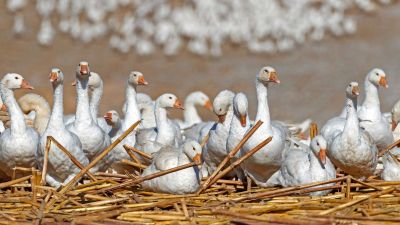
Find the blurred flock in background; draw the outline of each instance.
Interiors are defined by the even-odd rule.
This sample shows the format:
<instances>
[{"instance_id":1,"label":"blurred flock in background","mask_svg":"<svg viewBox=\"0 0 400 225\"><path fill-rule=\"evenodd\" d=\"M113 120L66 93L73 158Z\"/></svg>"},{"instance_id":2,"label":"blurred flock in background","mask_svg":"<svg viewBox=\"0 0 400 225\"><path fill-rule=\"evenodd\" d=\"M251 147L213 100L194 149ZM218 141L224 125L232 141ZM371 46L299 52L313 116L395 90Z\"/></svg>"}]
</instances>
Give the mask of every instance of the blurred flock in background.
<instances>
[{"instance_id":1,"label":"blurred flock in background","mask_svg":"<svg viewBox=\"0 0 400 225\"><path fill-rule=\"evenodd\" d=\"M253 97L252 79L262 65L273 65L279 73L283 84L271 94L272 112L275 118L284 120L288 118L300 120L309 116L321 122L335 114L342 102L341 88L350 81L363 77L372 67L381 67L388 73L389 83L400 81L394 72L399 71L394 55L400 48L396 35L400 30L398 23L400 8L396 1L386 0L254 0L250 1L236 0L217 1L213 0L192 1L176 0L47 0L29 1L25 0L8 0L1 3L2 50L7 53L0 56L1 73L14 71L35 79L34 83L39 93L49 97L47 78L47 71L54 65L65 70L66 79L73 79L73 69L78 61L85 59L91 64L92 70L98 72L105 80L105 93L101 108L102 112L112 108L119 110L123 100L114 96L123 96L123 89L119 87L130 70L140 70L152 84L143 91L155 97L169 90L182 98L191 91L202 90L213 98L221 89L240 90ZM397 100L394 89L384 91L382 101L387 110ZM73 98L68 98L66 107L71 113L74 109ZM255 102L250 99L250 111L254 112ZM204 117L213 118L210 114L204 111ZM309 107L304 107L305 101Z\"/></svg>"}]
</instances>

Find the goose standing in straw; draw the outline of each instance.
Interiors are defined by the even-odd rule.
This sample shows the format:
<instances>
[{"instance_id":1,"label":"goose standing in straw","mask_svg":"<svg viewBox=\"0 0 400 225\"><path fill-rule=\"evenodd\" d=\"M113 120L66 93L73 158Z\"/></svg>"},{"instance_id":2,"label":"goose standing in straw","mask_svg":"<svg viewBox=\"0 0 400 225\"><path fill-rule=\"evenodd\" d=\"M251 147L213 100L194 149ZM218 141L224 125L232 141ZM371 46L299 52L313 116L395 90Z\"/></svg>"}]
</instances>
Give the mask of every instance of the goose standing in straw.
<instances>
[{"instance_id":1,"label":"goose standing in straw","mask_svg":"<svg viewBox=\"0 0 400 225\"><path fill-rule=\"evenodd\" d=\"M379 149L383 149L394 142L393 135L391 131L390 126L387 121L382 115L380 108L380 103L378 90L379 86L388 87L386 76L383 70L375 68L368 73L365 79L365 98L363 102L358 111L358 117L360 121L360 126L368 132L371 136Z\"/></svg>"},{"instance_id":2,"label":"goose standing in straw","mask_svg":"<svg viewBox=\"0 0 400 225\"><path fill-rule=\"evenodd\" d=\"M115 141L120 135L131 127L135 123L141 119L140 112L137 103L137 87L140 85L147 85L148 83L146 82L142 73L135 71L129 74L126 87L126 111L125 118L121 122L121 129L113 136L112 141ZM135 131L133 131L120 143L119 143L111 153L109 153L113 155L114 162L112 166L115 171L122 173L129 168L119 162L123 159L130 159L130 157L124 149L123 145L135 146L137 140Z\"/></svg>"},{"instance_id":3,"label":"goose standing in straw","mask_svg":"<svg viewBox=\"0 0 400 225\"><path fill-rule=\"evenodd\" d=\"M138 139L137 148L149 154L155 153L159 150L161 146L169 146L178 147L182 140L179 129L179 127L176 127L174 122L167 117L167 110L171 108L180 109L184 109L181 103L175 95L168 93L164 94L157 98L155 105L156 128L145 129L139 130L137 137Z\"/></svg>"},{"instance_id":4,"label":"goose standing in straw","mask_svg":"<svg viewBox=\"0 0 400 225\"><path fill-rule=\"evenodd\" d=\"M143 172L142 176L144 176L163 171L192 162L199 164L201 163L201 148L200 144L194 141L187 141L182 146L177 149L173 147L163 147L158 152L153 155L153 160L150 166L147 167ZM185 194L194 193L200 188L200 177L198 168L194 166L175 172L143 182L142 186L144 190L150 190L150 191L176 194Z\"/></svg>"},{"instance_id":5,"label":"goose standing in straw","mask_svg":"<svg viewBox=\"0 0 400 225\"><path fill-rule=\"evenodd\" d=\"M110 145L110 138L97 124L93 119L90 112L89 103L89 91L88 82L90 75L90 70L89 66L87 62L81 62L78 66L76 72L76 80L77 82L76 86L77 96L76 117L73 123L67 125L67 129L72 132L78 136L82 144L82 148L86 156L90 161L94 159L100 152ZM101 171L105 171L111 165L112 159L111 154L108 154L103 160L96 164L96 166L92 168L91 172Z\"/></svg>"},{"instance_id":6,"label":"goose standing in straw","mask_svg":"<svg viewBox=\"0 0 400 225\"><path fill-rule=\"evenodd\" d=\"M213 173L218 166L221 161L227 156L227 141L229 133L230 125L233 115L233 99L235 95L234 93L228 90L223 90L216 96L213 103L213 107L214 113L218 116L219 120L210 130L206 130L209 134L209 138L206 144L203 149L203 156L204 162L202 168L202 176L207 176Z\"/></svg>"},{"instance_id":7,"label":"goose standing in straw","mask_svg":"<svg viewBox=\"0 0 400 225\"><path fill-rule=\"evenodd\" d=\"M289 135L289 131L278 123L271 123L268 101L268 87L270 83L280 83L275 69L271 67L263 67L256 77L256 87L258 107L255 121L261 120L263 123L242 147L242 155L250 151L268 137L271 135L272 139L270 143L251 156L242 163L242 167L247 175L259 186L268 186L267 181L280 167L283 159L283 155L289 146L287 139Z\"/></svg>"},{"instance_id":8,"label":"goose standing in straw","mask_svg":"<svg viewBox=\"0 0 400 225\"><path fill-rule=\"evenodd\" d=\"M212 104L207 95L200 91L196 91L189 94L186 98L183 105L185 109L184 114L184 120L177 120L178 123L181 129L186 129L193 126L194 125L203 122L197 111L196 106L202 106L209 110L212 110Z\"/></svg>"},{"instance_id":9,"label":"goose standing in straw","mask_svg":"<svg viewBox=\"0 0 400 225\"><path fill-rule=\"evenodd\" d=\"M286 154L284 161L277 175L280 184L284 187L300 186L306 184L334 179L336 176L336 170L330 159L326 157L327 142L320 134L312 139L310 146L305 145L301 143L294 143L290 150ZM324 195L330 192L330 190L325 191L311 192L310 195L315 196L319 196Z\"/></svg>"},{"instance_id":10,"label":"goose standing in straw","mask_svg":"<svg viewBox=\"0 0 400 225\"><path fill-rule=\"evenodd\" d=\"M23 167L28 168L35 167L37 163L35 158L38 146L39 136L37 132L32 128L27 126L25 123L24 115L18 105L14 95L14 90L19 89L34 89L21 75L14 73L8 73L1 79L0 88L1 97L8 110L8 112L11 118L11 128L6 129L0 136L0 157L1 169L8 177L12 177L13 167Z\"/></svg>"},{"instance_id":11,"label":"goose standing in straw","mask_svg":"<svg viewBox=\"0 0 400 225\"><path fill-rule=\"evenodd\" d=\"M343 131L346 121L347 107L346 107L348 99L349 100L353 101L353 105L357 108L357 97L359 94L359 87L357 82L351 82L346 88L346 96L345 105L340 115L329 120L327 122L322 128L321 131L321 135L324 137L328 144L328 146L332 143L333 139L338 133Z\"/></svg>"},{"instance_id":12,"label":"goose standing in straw","mask_svg":"<svg viewBox=\"0 0 400 225\"><path fill-rule=\"evenodd\" d=\"M343 131L338 133L334 138L328 150L328 155L335 165L347 173L358 178L366 178L374 173L378 160L378 150L372 138L369 133L360 128L356 110L352 99L347 99L347 103L346 107L347 113L345 125Z\"/></svg>"},{"instance_id":13,"label":"goose standing in straw","mask_svg":"<svg viewBox=\"0 0 400 225\"><path fill-rule=\"evenodd\" d=\"M41 137L38 154L41 164L43 164L43 157L46 150L47 136L52 136L64 147L85 167L89 162L82 149L82 145L78 137L74 134L66 129L63 120L63 86L64 74L58 69L56 68L51 70L50 79L54 90L53 95L53 108L48 125ZM56 188L69 182L74 176L80 172L80 169L69 159L67 155L63 152L54 144L52 144L48 156L48 168L46 178L47 183Z\"/></svg>"}]
</instances>

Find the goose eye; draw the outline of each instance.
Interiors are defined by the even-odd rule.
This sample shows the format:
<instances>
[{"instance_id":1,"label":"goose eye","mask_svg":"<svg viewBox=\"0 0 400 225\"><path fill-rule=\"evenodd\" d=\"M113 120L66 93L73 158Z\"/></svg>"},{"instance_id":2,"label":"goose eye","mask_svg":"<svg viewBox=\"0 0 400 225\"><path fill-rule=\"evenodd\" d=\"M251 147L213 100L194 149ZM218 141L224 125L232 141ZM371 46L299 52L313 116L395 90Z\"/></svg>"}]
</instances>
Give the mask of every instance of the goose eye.
<instances>
[{"instance_id":1,"label":"goose eye","mask_svg":"<svg viewBox=\"0 0 400 225\"><path fill-rule=\"evenodd\" d=\"M376 76L379 76L379 73L375 73Z\"/></svg>"},{"instance_id":2,"label":"goose eye","mask_svg":"<svg viewBox=\"0 0 400 225\"><path fill-rule=\"evenodd\" d=\"M61 73L60 69L59 71L58 69L58 73Z\"/></svg>"},{"instance_id":3,"label":"goose eye","mask_svg":"<svg viewBox=\"0 0 400 225\"><path fill-rule=\"evenodd\" d=\"M222 110L220 107L219 111L221 112Z\"/></svg>"},{"instance_id":4,"label":"goose eye","mask_svg":"<svg viewBox=\"0 0 400 225\"><path fill-rule=\"evenodd\" d=\"M135 77L138 75L134 74L134 78Z\"/></svg>"},{"instance_id":5,"label":"goose eye","mask_svg":"<svg viewBox=\"0 0 400 225\"><path fill-rule=\"evenodd\" d=\"M317 146L319 146L319 143L317 141Z\"/></svg>"},{"instance_id":6,"label":"goose eye","mask_svg":"<svg viewBox=\"0 0 400 225\"><path fill-rule=\"evenodd\" d=\"M268 70L264 70L265 74L266 73L270 72Z\"/></svg>"},{"instance_id":7,"label":"goose eye","mask_svg":"<svg viewBox=\"0 0 400 225\"><path fill-rule=\"evenodd\" d=\"M80 62L79 65L80 66L81 66Z\"/></svg>"},{"instance_id":8,"label":"goose eye","mask_svg":"<svg viewBox=\"0 0 400 225\"><path fill-rule=\"evenodd\" d=\"M193 151L197 150L195 148L195 147L192 147Z\"/></svg>"},{"instance_id":9,"label":"goose eye","mask_svg":"<svg viewBox=\"0 0 400 225\"><path fill-rule=\"evenodd\" d=\"M169 98L170 99L172 99L171 95Z\"/></svg>"},{"instance_id":10,"label":"goose eye","mask_svg":"<svg viewBox=\"0 0 400 225\"><path fill-rule=\"evenodd\" d=\"M19 79L16 75L15 79L18 80Z\"/></svg>"}]
</instances>

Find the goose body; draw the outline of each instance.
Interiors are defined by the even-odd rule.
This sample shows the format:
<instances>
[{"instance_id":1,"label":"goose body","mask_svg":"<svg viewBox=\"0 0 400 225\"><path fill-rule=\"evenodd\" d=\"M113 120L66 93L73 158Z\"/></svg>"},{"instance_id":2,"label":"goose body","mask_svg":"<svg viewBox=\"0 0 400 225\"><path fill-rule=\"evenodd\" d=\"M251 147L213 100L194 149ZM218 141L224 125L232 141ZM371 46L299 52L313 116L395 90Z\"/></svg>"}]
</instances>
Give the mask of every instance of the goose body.
<instances>
[{"instance_id":1,"label":"goose body","mask_svg":"<svg viewBox=\"0 0 400 225\"><path fill-rule=\"evenodd\" d=\"M380 104L378 90L378 86L388 87L385 74L383 70L379 69L372 69L367 75L365 79L365 90L366 94L363 102L358 111L358 117L360 122L360 126L364 129L369 133L379 149L384 149L389 145L394 142L393 135L390 128L390 125L387 121L383 116L380 109Z\"/></svg>"},{"instance_id":2,"label":"goose body","mask_svg":"<svg viewBox=\"0 0 400 225\"><path fill-rule=\"evenodd\" d=\"M268 84L272 82L275 83L280 83L277 77L275 69L271 67L263 67L256 78L256 86L258 107L257 110L256 121L261 120L263 123L242 147L242 155L251 150L263 141L269 136L273 137L270 143L251 156L242 163L242 167L246 174L251 177L256 184L260 186L268 186L267 181L280 167L287 148L289 147L287 141L289 133L287 129L277 123L271 123L267 95Z\"/></svg>"},{"instance_id":3,"label":"goose body","mask_svg":"<svg viewBox=\"0 0 400 225\"><path fill-rule=\"evenodd\" d=\"M63 146L85 167L89 162L82 149L82 145L78 137L73 133L67 130L63 121L63 81L64 77L62 73L59 69L52 69L50 80L53 85L54 91L54 99L53 108L48 125L40 138L40 142L38 154L41 165L43 162L44 153L46 149L47 136L51 136L54 138ZM47 183L56 188L69 182L74 176L80 172L80 169L69 159L67 155L63 152L54 144L52 143L48 157L48 167L46 177Z\"/></svg>"},{"instance_id":4,"label":"goose body","mask_svg":"<svg viewBox=\"0 0 400 225\"><path fill-rule=\"evenodd\" d=\"M208 141L204 147L202 155L204 160L202 168L202 175L205 176L212 174L219 164L228 154L227 149L227 141L229 134L230 126L233 115L233 99L235 95L234 93L228 90L222 90L215 98L213 104L213 108L214 112L219 118L219 122L214 124L212 128L209 131L209 137Z\"/></svg>"},{"instance_id":5,"label":"goose body","mask_svg":"<svg viewBox=\"0 0 400 225\"><path fill-rule=\"evenodd\" d=\"M311 142L310 146L299 143L294 143L290 150L287 153L277 176L278 176L279 184L285 187L299 186L315 182L320 182L336 178L336 170L330 159L326 157L327 141L321 136L316 136ZM310 195L317 196L325 195L331 191L329 190L325 191L311 192Z\"/></svg>"},{"instance_id":6,"label":"goose body","mask_svg":"<svg viewBox=\"0 0 400 225\"><path fill-rule=\"evenodd\" d=\"M174 194L185 194L194 193L200 188L200 177L198 167L191 167L146 181L144 181L142 186L144 190ZM196 141L190 141L184 143L180 148L172 147L164 147L154 154L152 163L144 170L142 176L146 176L155 173L166 170L189 163L193 161L198 163L201 158L201 146Z\"/></svg>"},{"instance_id":7,"label":"goose body","mask_svg":"<svg viewBox=\"0 0 400 225\"><path fill-rule=\"evenodd\" d=\"M347 102L347 110L346 123L343 131L338 133L333 139L332 143L329 147L328 155L335 165L347 173L355 177L362 178L366 178L374 173L378 160L377 156L378 152L377 148L369 134L360 128L356 110L352 100L348 99Z\"/></svg>"},{"instance_id":8,"label":"goose body","mask_svg":"<svg viewBox=\"0 0 400 225\"><path fill-rule=\"evenodd\" d=\"M395 156L389 153L385 153L383 157L382 156L383 162L383 169L382 173L381 178L386 181L400 181L400 164L398 160L398 159L395 158Z\"/></svg>"},{"instance_id":9,"label":"goose body","mask_svg":"<svg viewBox=\"0 0 400 225\"><path fill-rule=\"evenodd\" d=\"M0 86L1 97L8 110L8 112L11 118L11 127L6 129L0 136L0 157L1 169L6 176L11 177L14 167L23 167L27 168L36 167L37 164L36 157L39 139L39 135L36 130L27 126L22 112L14 96L13 90L18 89L34 89L20 74L10 73L5 75L1 81Z\"/></svg>"},{"instance_id":10,"label":"goose body","mask_svg":"<svg viewBox=\"0 0 400 225\"><path fill-rule=\"evenodd\" d=\"M346 96L345 105L340 115L329 120L327 122L322 128L321 131L321 135L324 137L328 144L328 147L332 142L334 137L339 133L343 131L346 121L346 104L348 99L352 100L355 107L357 107L357 97L359 94L359 87L357 82L350 82L350 83L346 88Z\"/></svg>"},{"instance_id":11,"label":"goose body","mask_svg":"<svg viewBox=\"0 0 400 225\"><path fill-rule=\"evenodd\" d=\"M90 112L89 105L88 81L90 74L89 66L87 62L81 62L78 67L76 73L76 78L77 82L76 86L77 94L77 104L76 117L73 123L67 125L67 129L73 133L77 135L82 144L82 149L89 161L93 160L99 153L109 146L111 142L109 137L94 121ZM104 171L108 169L111 164L112 160L111 154L109 154L93 168L92 167L92 172L100 171Z\"/></svg>"}]
</instances>

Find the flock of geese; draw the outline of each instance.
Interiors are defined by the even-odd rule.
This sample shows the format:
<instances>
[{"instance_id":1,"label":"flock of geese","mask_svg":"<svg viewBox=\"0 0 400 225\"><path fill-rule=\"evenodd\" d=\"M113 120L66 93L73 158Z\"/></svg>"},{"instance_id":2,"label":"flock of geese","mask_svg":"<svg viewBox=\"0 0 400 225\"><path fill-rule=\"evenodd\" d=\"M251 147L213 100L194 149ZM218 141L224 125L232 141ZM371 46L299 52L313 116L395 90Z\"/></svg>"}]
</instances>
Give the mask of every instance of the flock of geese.
<instances>
[{"instance_id":1,"label":"flock of geese","mask_svg":"<svg viewBox=\"0 0 400 225\"><path fill-rule=\"evenodd\" d=\"M140 55L148 55L160 50L167 55L176 55L184 48L195 54L209 56L220 56L222 52L222 47L228 43L241 46L254 53L272 53L289 51L308 41L319 41L328 35L341 36L355 33L357 29L356 20L351 16L356 8L368 12L373 11L378 5L390 3L394 0L336 0L332 1L312 0L283 1L279 0L204 0L200 1L190 0L177 1L165 0L35 0L35 6L27 6L30 1L24 0L7 0L5 4L14 17L13 33L18 37L37 27L24 17L28 7L35 8L41 22L37 34L37 42L44 46L50 46L56 41L55 37L59 33L67 35L73 39L85 43L89 43L103 38L108 39L110 47L122 53L134 52Z\"/></svg>"},{"instance_id":2,"label":"flock of geese","mask_svg":"<svg viewBox=\"0 0 400 225\"><path fill-rule=\"evenodd\" d=\"M248 101L245 94L222 90L212 102L203 92L194 92L188 95L183 104L174 94L166 93L160 96L154 101L146 94L138 92L138 88L148 84L141 72L133 71L127 77L125 102L122 108L124 116L120 116L116 110L109 110L104 116L98 117L98 109L103 91L103 83L99 74L91 71L88 62L80 62L76 69L75 83L77 95L75 115L63 115L63 96L64 74L58 67L51 70L49 79L53 89L53 103L52 110L44 98L34 93L28 93L17 101L14 97L14 89L34 89L20 74L9 73L4 76L0 84L2 110L7 110L11 120L11 127L2 130L0 138L0 158L2 178L10 178L15 167L42 168L46 146L47 136L52 136L74 156L84 167L137 121L141 120L140 125L131 133L91 170L91 172L115 172L119 173L132 172L132 168L121 162L130 158L123 145L133 146L152 157L134 153L138 158L149 166L142 172L143 176L170 169L191 162L201 165L188 168L143 182L142 187L147 190L177 194L194 193L199 189L201 179L212 174L221 162L238 144L254 125L256 121L263 121L262 125L248 139L234 158L242 156L250 151L268 137L273 137L269 143L240 164L238 168L225 176L230 179L252 180L257 185L262 187L277 186L292 186L327 180L335 178L337 168L359 179L366 179L370 176L379 175L385 180L400 180L400 165L395 156L396 149L385 153L382 158L378 157L378 150L384 149L399 138L400 128L397 124L400 116L400 103L396 103L391 113L381 113L378 91L380 87L389 87L384 70L375 68L366 75L364 83L365 99L360 105L357 100L361 90L357 82L350 82L345 88L345 103L341 114L327 121L321 130L321 134L311 139L297 133L307 132L309 121L294 125L271 120L268 102L268 86L280 84L276 70L271 67L263 67L255 77L255 86L258 104L256 118L250 118L248 112ZM56 145L52 145L48 156L48 171L45 178L48 184L57 188L69 182L80 170ZM196 111L196 106L201 106L213 111L218 117L218 122L203 121ZM167 113L169 109L184 110L184 121L169 118ZM33 118L34 127L26 126L25 117ZM313 195L323 195L329 191L312 192ZM207 136L209 140L200 145Z\"/></svg>"}]
</instances>

